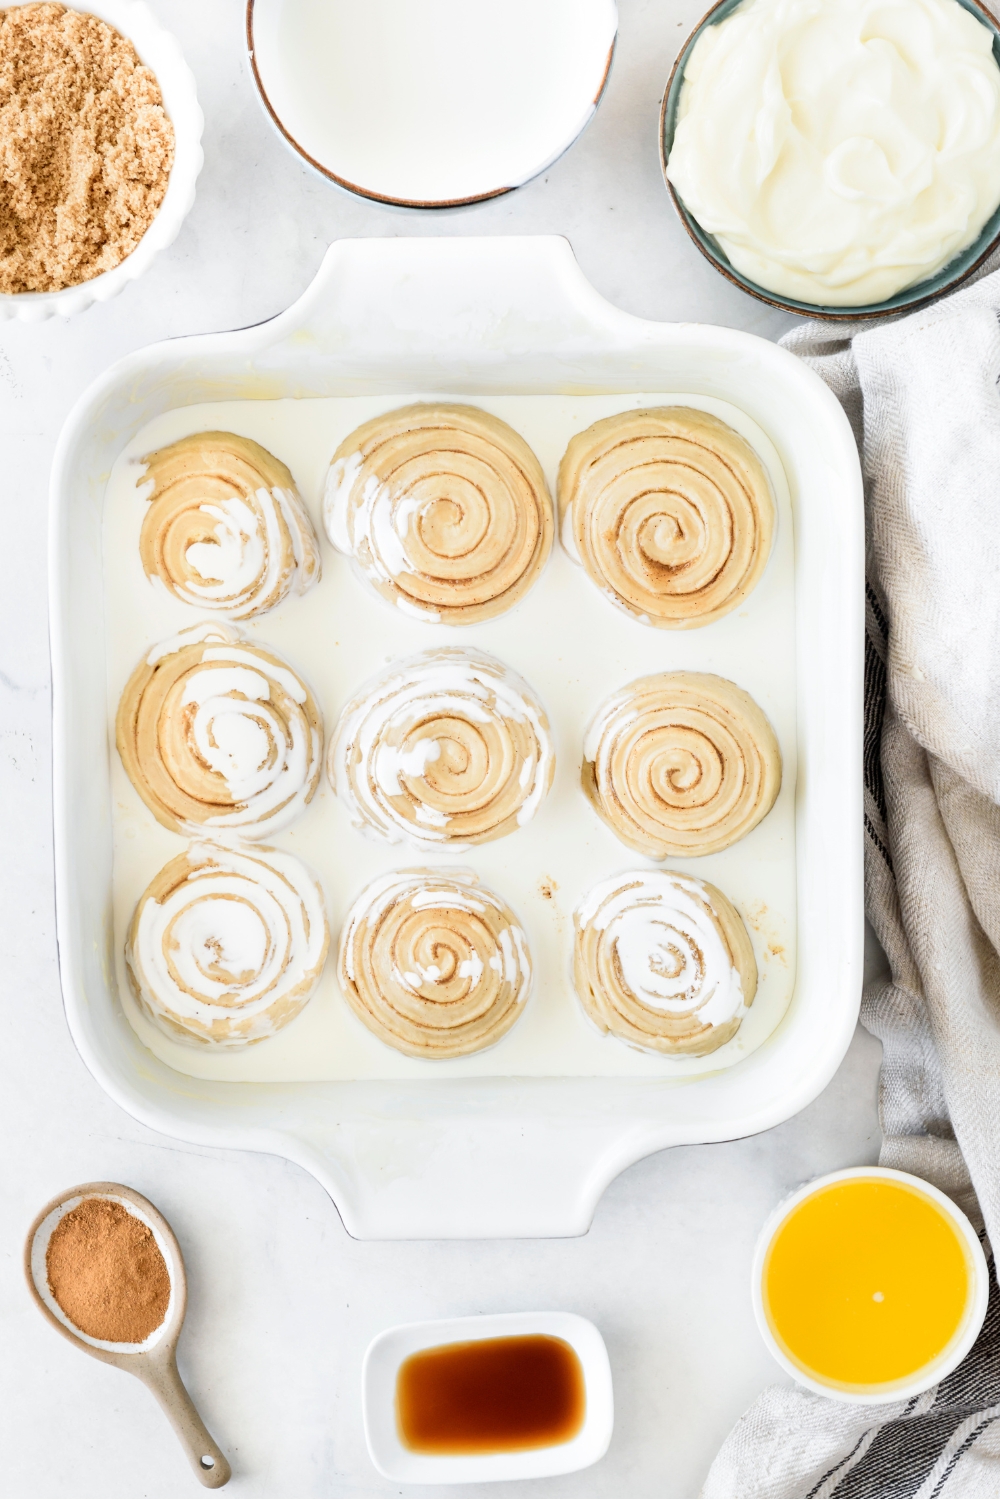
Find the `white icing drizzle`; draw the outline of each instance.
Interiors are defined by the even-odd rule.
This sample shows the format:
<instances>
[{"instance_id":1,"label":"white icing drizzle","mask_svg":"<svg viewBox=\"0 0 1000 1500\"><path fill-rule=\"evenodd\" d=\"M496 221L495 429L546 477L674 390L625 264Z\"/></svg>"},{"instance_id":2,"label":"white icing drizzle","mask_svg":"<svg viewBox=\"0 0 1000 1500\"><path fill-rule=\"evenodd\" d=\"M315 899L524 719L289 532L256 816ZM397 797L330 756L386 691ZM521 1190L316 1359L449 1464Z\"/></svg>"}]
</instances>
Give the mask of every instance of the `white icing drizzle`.
<instances>
[{"instance_id":1,"label":"white icing drizzle","mask_svg":"<svg viewBox=\"0 0 1000 1500\"><path fill-rule=\"evenodd\" d=\"M705 1026L722 1026L746 1014L742 980L718 929L706 910L704 884L673 872L645 870L611 878L596 885L577 909L576 918L579 928L593 927L602 933L605 952L612 948L623 985L644 1008L679 1018L694 1017Z\"/></svg>"},{"instance_id":2,"label":"white icing drizzle","mask_svg":"<svg viewBox=\"0 0 1000 1500\"><path fill-rule=\"evenodd\" d=\"M329 469L324 492L323 513L328 536L337 550L354 558L362 572L373 582L391 583L399 576L413 570L413 563L407 551L406 538L412 518L420 509L420 502L410 496L394 502L393 490L372 474L366 479L359 502L352 515L350 505L352 489L365 459L359 452L334 461ZM417 618L440 619L437 612L397 598L397 605Z\"/></svg>"},{"instance_id":3,"label":"white icing drizzle","mask_svg":"<svg viewBox=\"0 0 1000 1500\"><path fill-rule=\"evenodd\" d=\"M550 786L554 771L554 747L547 717L523 678L486 653L441 647L394 664L370 681L343 711L332 738L328 760L329 779L356 826L394 842L405 840L422 849L446 844L460 849L495 835L491 832L467 837L469 809L488 831L490 806L495 806L497 819L523 826L535 815ZM459 775L452 790L433 785L427 773L441 767L442 783L453 761L473 761L477 751L488 763L490 746L511 763L504 779L492 785L486 763L480 781ZM465 744L455 740L463 723L472 730ZM514 725L520 732L516 737L530 749L523 756L516 747Z\"/></svg>"},{"instance_id":4,"label":"white icing drizzle","mask_svg":"<svg viewBox=\"0 0 1000 1500\"><path fill-rule=\"evenodd\" d=\"M435 911L487 915L497 927L496 940L499 950L487 959L488 967L513 989L511 999L516 1008L522 1006L532 991L532 966L526 936L497 895L479 885L478 877L471 869L451 868L429 871L410 870L394 871L375 878L360 895L348 913L340 939L340 963L344 974L352 983L360 978L355 960L360 929L375 930L396 905L402 903L415 912ZM420 987L441 979L441 971L432 963L415 972L392 969L392 981L417 999ZM484 976L484 965L473 947L468 957L456 965L458 974L469 981L469 989L474 990ZM458 932L455 940L463 941Z\"/></svg>"},{"instance_id":5,"label":"white icing drizzle","mask_svg":"<svg viewBox=\"0 0 1000 1500\"><path fill-rule=\"evenodd\" d=\"M406 870L388 872L376 877L366 885L348 916L341 941L346 949L348 932L359 919L374 922L402 898L414 909L454 909L482 912L486 909L482 900L472 894L470 887L479 887L478 875L470 868L449 866L446 870L424 871ZM421 881L422 874L428 876L434 883L424 886ZM354 978L354 969L349 962L348 971ZM442 882L446 883L446 889L442 889Z\"/></svg>"},{"instance_id":6,"label":"white icing drizzle","mask_svg":"<svg viewBox=\"0 0 1000 1500\"><path fill-rule=\"evenodd\" d=\"M185 604L243 619L266 612L294 592L302 595L319 579L321 568L318 544L309 516L287 467L253 441L231 433L211 432L190 436L145 457L136 486L147 506L140 535L140 551L145 572Z\"/></svg>"},{"instance_id":7,"label":"white icing drizzle","mask_svg":"<svg viewBox=\"0 0 1000 1500\"><path fill-rule=\"evenodd\" d=\"M410 617L431 623L440 623L441 615L439 611L423 608L417 605L412 601L402 597L397 597L395 601L396 607L402 612Z\"/></svg>"},{"instance_id":8,"label":"white icing drizzle","mask_svg":"<svg viewBox=\"0 0 1000 1500\"><path fill-rule=\"evenodd\" d=\"M559 538L563 549L574 563L582 567L582 561L576 540L573 509L572 504L566 504L563 510L559 531ZM603 591L620 604L620 602L611 590L605 588Z\"/></svg>"},{"instance_id":9,"label":"white icing drizzle","mask_svg":"<svg viewBox=\"0 0 1000 1500\"><path fill-rule=\"evenodd\" d=\"M329 468L324 489L323 509L324 523L330 540L336 550L348 556L354 555L348 523L348 503L351 491L362 465L363 457L359 451L348 457L335 460Z\"/></svg>"},{"instance_id":10,"label":"white icing drizzle","mask_svg":"<svg viewBox=\"0 0 1000 1500\"><path fill-rule=\"evenodd\" d=\"M272 697L275 684L299 709L307 704L308 693L297 673L254 650L236 626L215 622L196 625L153 647L146 659L150 666L195 643L220 642L205 649L199 664L186 673L181 703L195 708L186 730L199 757L221 779L236 806L198 821L182 821L182 826L195 837L208 828L256 839L271 835L301 816L315 789L323 744L322 727L313 722L308 712L282 712Z\"/></svg>"},{"instance_id":11,"label":"white icing drizzle","mask_svg":"<svg viewBox=\"0 0 1000 1500\"><path fill-rule=\"evenodd\" d=\"M191 844L185 856L188 868L184 879L172 882L162 901L148 891L138 906L126 950L126 959L139 1001L151 1018L173 1038L231 1049L268 1037L298 1014L318 982L329 942L323 895L316 878L293 856L270 848L248 850L201 841Z\"/></svg>"},{"instance_id":12,"label":"white icing drizzle","mask_svg":"<svg viewBox=\"0 0 1000 1500\"><path fill-rule=\"evenodd\" d=\"M202 503L200 510L216 519L212 541L192 542L185 551L185 560L201 580L176 581L172 587L179 598L196 607L221 607L235 617L254 612L258 600L277 593L284 572L282 520L292 549L295 565L291 589L302 595L313 581L314 571L303 571L304 550L303 519L299 503L294 493L279 487L255 491L256 511L242 497L234 495L226 500Z\"/></svg>"},{"instance_id":13,"label":"white icing drizzle","mask_svg":"<svg viewBox=\"0 0 1000 1500\"><path fill-rule=\"evenodd\" d=\"M159 661L190 645L205 641L217 640L221 643L235 643L245 639L238 628L221 621L205 621L187 628L155 644L146 656L147 665L153 666Z\"/></svg>"},{"instance_id":14,"label":"white icing drizzle","mask_svg":"<svg viewBox=\"0 0 1000 1500\"><path fill-rule=\"evenodd\" d=\"M285 668L273 662L268 662L267 671L270 679L279 683L284 690L296 703L301 704L306 701L307 693L303 683L291 669ZM260 667L260 658L251 650L231 649L225 651L213 648L205 651L202 658L203 662L237 662L259 671Z\"/></svg>"},{"instance_id":15,"label":"white icing drizzle","mask_svg":"<svg viewBox=\"0 0 1000 1500\"><path fill-rule=\"evenodd\" d=\"M346 437L331 459L324 488L323 511L325 529L335 548L351 559L359 575L381 598L411 619L455 625L489 617L515 605L537 576L550 551L553 517L544 475L535 455L513 429L480 408L451 404L416 403L368 421Z\"/></svg>"}]
</instances>

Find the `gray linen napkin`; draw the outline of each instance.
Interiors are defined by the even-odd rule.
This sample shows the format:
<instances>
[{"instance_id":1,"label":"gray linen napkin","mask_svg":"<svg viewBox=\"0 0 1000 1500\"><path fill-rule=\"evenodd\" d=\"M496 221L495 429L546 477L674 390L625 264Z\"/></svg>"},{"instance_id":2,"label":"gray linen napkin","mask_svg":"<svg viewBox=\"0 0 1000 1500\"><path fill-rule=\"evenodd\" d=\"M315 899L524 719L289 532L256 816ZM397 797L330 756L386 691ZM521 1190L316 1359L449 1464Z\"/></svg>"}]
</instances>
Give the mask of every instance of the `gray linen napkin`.
<instances>
[{"instance_id":1,"label":"gray linen napkin","mask_svg":"<svg viewBox=\"0 0 1000 1500\"><path fill-rule=\"evenodd\" d=\"M934 306L883 325L806 323L782 342L818 372L840 399L855 430L865 474L867 555L865 697L865 882L867 914L889 958L892 976L870 985L863 998L862 1023L884 1043L879 1108L884 1135L881 1163L923 1176L951 1195L1000 1245L1000 634L1000 269ZM878 1408L855 1407L790 1389L770 1387L736 1425L713 1463L703 1491L704 1497L909 1496L1000 1496L1000 1301L992 1274L990 1307L980 1340L961 1367L933 1391L911 1402Z\"/></svg>"}]
</instances>

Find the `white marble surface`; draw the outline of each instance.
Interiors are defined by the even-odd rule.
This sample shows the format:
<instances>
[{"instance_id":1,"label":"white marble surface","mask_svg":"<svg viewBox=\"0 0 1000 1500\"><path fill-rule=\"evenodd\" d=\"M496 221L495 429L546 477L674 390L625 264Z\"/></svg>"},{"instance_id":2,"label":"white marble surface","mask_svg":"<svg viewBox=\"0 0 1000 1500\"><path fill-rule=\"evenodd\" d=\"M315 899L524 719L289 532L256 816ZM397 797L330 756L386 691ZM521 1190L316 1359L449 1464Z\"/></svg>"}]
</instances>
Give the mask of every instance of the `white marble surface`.
<instances>
[{"instance_id":1,"label":"white marble surface","mask_svg":"<svg viewBox=\"0 0 1000 1500\"><path fill-rule=\"evenodd\" d=\"M403 1492L379 1479L366 1458L360 1419L360 1361L369 1339L389 1322L482 1311L561 1307L592 1317L607 1338L616 1384L617 1424L609 1455L594 1469L562 1480L484 1488L493 1494L663 1496L695 1494L720 1439L760 1387L780 1377L754 1330L746 1285L752 1244L770 1205L794 1184L829 1169L876 1159L878 1045L861 1031L827 1092L794 1121L749 1141L661 1153L624 1173L607 1191L588 1237L558 1242L367 1244L349 1240L330 1201L308 1175L276 1158L196 1149L150 1133L108 1101L75 1054L62 1017L54 938L49 811L49 720L45 563L47 474L54 442L69 406L89 381L124 352L165 336L251 324L282 310L308 284L330 239L352 235L566 233L594 286L622 308L650 318L724 322L776 338L790 321L747 299L710 270L675 222L660 178L655 141L659 100L677 45L702 12L704 0L622 0L619 53L605 102L585 137L539 181L484 206L427 219L352 200L310 174L273 135L258 106L243 58L243 0L151 0L193 63L207 120L206 163L196 205L177 243L120 299L66 324L0 326L0 419L4 540L0 553L0 821L7 856L0 865L3 1041L0 1119L7 1144L0 1226L0 1399L5 1437L0 1486L6 1496L184 1496L202 1493L147 1393L131 1378L85 1358L43 1324L21 1284L21 1247L27 1224L48 1196L87 1178L120 1179L150 1196L173 1222L187 1257L191 1298L179 1362L208 1423L233 1461L232 1495L380 1496Z\"/></svg>"}]
</instances>

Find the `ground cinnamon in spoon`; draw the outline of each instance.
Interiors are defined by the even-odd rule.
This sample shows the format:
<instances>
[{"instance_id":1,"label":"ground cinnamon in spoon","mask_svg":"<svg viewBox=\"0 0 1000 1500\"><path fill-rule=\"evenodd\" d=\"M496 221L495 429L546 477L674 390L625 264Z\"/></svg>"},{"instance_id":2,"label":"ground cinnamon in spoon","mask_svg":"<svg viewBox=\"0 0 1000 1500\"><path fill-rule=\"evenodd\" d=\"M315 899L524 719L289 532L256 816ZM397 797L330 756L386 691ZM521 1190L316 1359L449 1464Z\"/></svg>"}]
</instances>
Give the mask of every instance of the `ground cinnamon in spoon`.
<instances>
[{"instance_id":1,"label":"ground cinnamon in spoon","mask_svg":"<svg viewBox=\"0 0 1000 1500\"><path fill-rule=\"evenodd\" d=\"M141 62L131 42L98 18L51 2L0 9L0 289L1 293L48 292L84 282L119 264L139 243L163 201L174 154L174 132L154 73Z\"/></svg>"},{"instance_id":2,"label":"ground cinnamon in spoon","mask_svg":"<svg viewBox=\"0 0 1000 1500\"><path fill-rule=\"evenodd\" d=\"M164 1321L170 1296L170 1277L164 1258L149 1227L120 1204L104 1198L89 1197L60 1219L49 1239L45 1260L49 1289L64 1313L77 1328L94 1338L117 1343L141 1343Z\"/></svg>"}]
</instances>

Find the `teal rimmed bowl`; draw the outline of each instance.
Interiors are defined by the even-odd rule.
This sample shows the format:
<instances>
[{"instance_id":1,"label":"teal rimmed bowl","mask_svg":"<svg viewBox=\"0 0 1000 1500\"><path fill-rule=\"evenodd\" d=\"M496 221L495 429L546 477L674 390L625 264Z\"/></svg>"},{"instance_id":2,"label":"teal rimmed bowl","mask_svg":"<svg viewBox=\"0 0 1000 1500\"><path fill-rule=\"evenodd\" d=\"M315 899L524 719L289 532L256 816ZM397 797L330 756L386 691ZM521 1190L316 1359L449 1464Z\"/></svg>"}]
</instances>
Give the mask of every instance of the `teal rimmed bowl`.
<instances>
[{"instance_id":1,"label":"teal rimmed bowl","mask_svg":"<svg viewBox=\"0 0 1000 1500\"><path fill-rule=\"evenodd\" d=\"M976 240L933 276L912 285L886 301L853 307L820 305L782 297L756 284L734 268L714 236L706 232L689 212L667 177L667 164L673 141L685 66L692 49L704 29L725 19L745 0L719 0L693 30L678 55L665 90L661 107L659 142L661 165L667 189L680 219L692 241L720 273L751 296L774 307L803 316L836 321L886 318L922 307L956 289L978 269L1000 244L1000 206L995 210ZM1000 25L978 0L957 0L960 5L979 19L993 34L993 54L1000 66Z\"/></svg>"}]
</instances>

